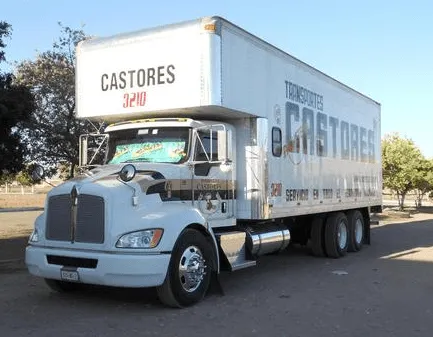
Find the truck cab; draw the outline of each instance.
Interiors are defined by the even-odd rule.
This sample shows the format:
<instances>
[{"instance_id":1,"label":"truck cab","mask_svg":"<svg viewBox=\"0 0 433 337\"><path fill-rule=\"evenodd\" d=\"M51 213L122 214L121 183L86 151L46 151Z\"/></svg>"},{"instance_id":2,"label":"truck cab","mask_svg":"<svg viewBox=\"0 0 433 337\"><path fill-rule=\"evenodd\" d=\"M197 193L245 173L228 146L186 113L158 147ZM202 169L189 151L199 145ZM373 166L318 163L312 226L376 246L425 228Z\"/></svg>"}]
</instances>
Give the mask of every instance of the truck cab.
<instances>
[{"instance_id":1,"label":"truck cab","mask_svg":"<svg viewBox=\"0 0 433 337\"><path fill-rule=\"evenodd\" d=\"M233 226L235 185L235 154L231 145L235 135L234 128L227 123L194 120L185 118L161 118L114 123L106 128L104 140L105 156L104 163L53 189L47 196L46 211L37 219L35 230L31 237L27 255L35 260L41 259L46 260L42 266L27 259L30 272L37 275L42 274L57 286L69 284L56 281L94 283L113 286L141 287L158 286L164 282L173 248L180 235L189 228L191 233L202 233L203 237L211 243L206 262L202 250L192 246L195 252L187 256L183 285L188 290L199 283L199 278L211 273L210 263L215 271L218 263L212 227ZM86 158L88 135L81 138L82 158ZM195 281L187 279L197 264Z\"/></svg>"}]
</instances>

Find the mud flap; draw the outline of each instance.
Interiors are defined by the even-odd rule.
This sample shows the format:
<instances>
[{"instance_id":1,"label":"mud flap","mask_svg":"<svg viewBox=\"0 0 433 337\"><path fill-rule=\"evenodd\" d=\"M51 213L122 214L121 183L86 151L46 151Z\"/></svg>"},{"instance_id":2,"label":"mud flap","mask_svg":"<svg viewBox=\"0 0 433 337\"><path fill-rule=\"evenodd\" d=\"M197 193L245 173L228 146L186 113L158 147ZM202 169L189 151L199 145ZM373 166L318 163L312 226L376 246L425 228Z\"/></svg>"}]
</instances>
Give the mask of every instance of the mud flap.
<instances>
[{"instance_id":1,"label":"mud flap","mask_svg":"<svg viewBox=\"0 0 433 337\"><path fill-rule=\"evenodd\" d=\"M216 272L213 272L213 276L212 277L210 286L208 292L210 294L214 294L222 296L226 295L222 286L220 278L220 274Z\"/></svg>"},{"instance_id":2,"label":"mud flap","mask_svg":"<svg viewBox=\"0 0 433 337\"><path fill-rule=\"evenodd\" d=\"M366 216L364 216L364 227L365 225L364 232L364 244L371 245L371 223L370 216L368 215Z\"/></svg>"}]
</instances>

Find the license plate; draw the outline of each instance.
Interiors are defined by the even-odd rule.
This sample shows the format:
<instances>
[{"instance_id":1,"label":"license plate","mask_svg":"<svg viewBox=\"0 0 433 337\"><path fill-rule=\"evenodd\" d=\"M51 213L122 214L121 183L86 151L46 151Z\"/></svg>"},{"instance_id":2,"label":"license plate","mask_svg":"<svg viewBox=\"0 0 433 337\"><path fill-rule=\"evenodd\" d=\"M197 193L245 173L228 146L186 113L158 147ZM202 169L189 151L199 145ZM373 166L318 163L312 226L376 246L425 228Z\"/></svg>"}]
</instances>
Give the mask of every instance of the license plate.
<instances>
[{"instance_id":1,"label":"license plate","mask_svg":"<svg viewBox=\"0 0 433 337\"><path fill-rule=\"evenodd\" d=\"M65 281L74 282L79 282L80 280L78 271L74 270L61 269L61 279Z\"/></svg>"}]
</instances>

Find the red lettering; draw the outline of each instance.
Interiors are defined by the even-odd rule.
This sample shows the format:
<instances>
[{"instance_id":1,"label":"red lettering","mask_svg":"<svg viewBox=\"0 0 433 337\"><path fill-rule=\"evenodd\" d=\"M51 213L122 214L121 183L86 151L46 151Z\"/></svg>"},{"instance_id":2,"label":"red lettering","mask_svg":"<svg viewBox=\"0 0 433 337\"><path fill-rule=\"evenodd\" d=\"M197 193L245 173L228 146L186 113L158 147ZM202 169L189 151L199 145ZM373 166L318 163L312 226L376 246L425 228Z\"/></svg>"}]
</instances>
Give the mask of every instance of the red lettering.
<instances>
[{"instance_id":1,"label":"red lettering","mask_svg":"<svg viewBox=\"0 0 433 337\"><path fill-rule=\"evenodd\" d=\"M130 95L129 100L129 107L133 107L135 106L136 94L137 93L134 93Z\"/></svg>"},{"instance_id":2,"label":"red lettering","mask_svg":"<svg viewBox=\"0 0 433 337\"><path fill-rule=\"evenodd\" d=\"M142 106L144 106L146 101L146 92L141 92L140 95L139 105Z\"/></svg>"},{"instance_id":3,"label":"red lettering","mask_svg":"<svg viewBox=\"0 0 433 337\"><path fill-rule=\"evenodd\" d=\"M123 108L129 108L134 107L145 106L146 102L146 92L142 91L144 92L126 93L124 94L123 99Z\"/></svg>"}]
</instances>

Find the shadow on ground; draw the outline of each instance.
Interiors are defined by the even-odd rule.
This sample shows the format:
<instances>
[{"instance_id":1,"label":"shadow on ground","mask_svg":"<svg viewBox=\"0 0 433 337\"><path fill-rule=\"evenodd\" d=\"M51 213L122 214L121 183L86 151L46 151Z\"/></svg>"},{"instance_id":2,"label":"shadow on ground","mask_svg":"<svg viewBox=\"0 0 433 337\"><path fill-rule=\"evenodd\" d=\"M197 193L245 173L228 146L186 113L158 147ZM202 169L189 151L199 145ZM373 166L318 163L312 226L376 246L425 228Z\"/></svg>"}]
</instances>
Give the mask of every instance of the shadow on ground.
<instances>
[{"instance_id":1,"label":"shadow on ground","mask_svg":"<svg viewBox=\"0 0 433 337\"><path fill-rule=\"evenodd\" d=\"M27 244L29 235L25 235L12 238L0 239L0 274L21 271L25 270L24 258L25 254L25 248Z\"/></svg>"},{"instance_id":2,"label":"shadow on ground","mask_svg":"<svg viewBox=\"0 0 433 337\"><path fill-rule=\"evenodd\" d=\"M282 287L275 280L281 277L281 273L287 273L288 285L301 282L306 273L313 279L319 279L329 276L333 270L347 270L353 274L359 273L362 265L370 271L388 270L387 265L393 264L397 266L397 270L413 271L412 267L418 267L422 264L432 269L433 255L427 261L405 260L400 258L419 253L423 248L433 247L433 220L424 221L395 223L382 226L372 227L372 245L364 247L361 252L348 254L345 258L339 259L315 258L310 255L308 248L294 246L279 254L261 257L258 262L258 266L232 273L222 272L221 279L223 287L230 296L248 296L249 292L253 293L265 289ZM92 306L117 305L148 306L160 306L154 289L129 289L93 286L85 286L73 295L74 302L82 301ZM11 246L21 246L21 259L24 255L24 249L27 238L18 238L10 240L0 240L0 245ZM0 273L6 273L26 270L21 260L20 262L13 264L0 266ZM70 294L56 294L48 295L50 289L46 288L46 295L52 300L67 299ZM392 257L383 258L392 254L397 254Z\"/></svg>"}]
</instances>

